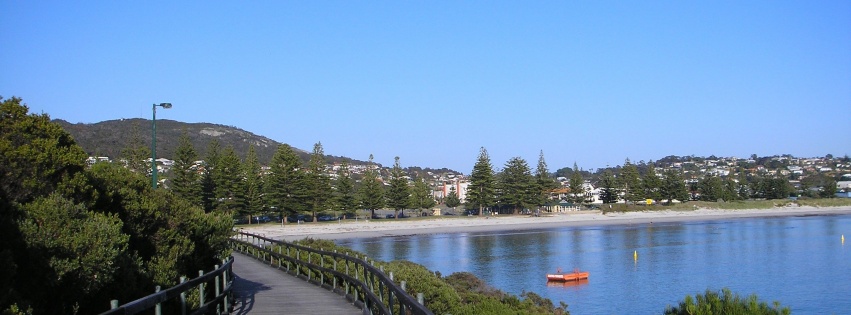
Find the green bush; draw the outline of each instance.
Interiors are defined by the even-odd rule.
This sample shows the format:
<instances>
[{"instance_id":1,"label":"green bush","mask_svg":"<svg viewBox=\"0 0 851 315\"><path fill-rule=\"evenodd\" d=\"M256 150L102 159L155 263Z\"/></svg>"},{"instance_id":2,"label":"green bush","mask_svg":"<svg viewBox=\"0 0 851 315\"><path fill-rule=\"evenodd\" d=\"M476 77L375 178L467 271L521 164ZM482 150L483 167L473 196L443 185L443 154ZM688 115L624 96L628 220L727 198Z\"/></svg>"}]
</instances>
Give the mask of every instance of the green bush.
<instances>
[{"instance_id":1,"label":"green bush","mask_svg":"<svg viewBox=\"0 0 851 315\"><path fill-rule=\"evenodd\" d=\"M789 307L781 307L779 302L774 301L770 307L766 302L759 302L757 295L751 295L745 298L740 297L738 294L733 294L729 289L725 288L718 292L708 290L702 295L697 294L694 298L688 294L683 301L676 307L668 306L663 314L670 315L710 315L721 314L762 315L791 314Z\"/></svg>"}]
</instances>

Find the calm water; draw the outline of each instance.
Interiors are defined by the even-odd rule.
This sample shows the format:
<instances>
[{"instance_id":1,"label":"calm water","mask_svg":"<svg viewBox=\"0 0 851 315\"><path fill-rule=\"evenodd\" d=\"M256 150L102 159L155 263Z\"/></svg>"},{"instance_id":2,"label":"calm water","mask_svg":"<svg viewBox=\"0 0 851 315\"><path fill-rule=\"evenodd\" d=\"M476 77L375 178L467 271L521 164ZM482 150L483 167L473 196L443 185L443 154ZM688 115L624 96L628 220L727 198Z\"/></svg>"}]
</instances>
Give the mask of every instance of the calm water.
<instances>
[{"instance_id":1,"label":"calm water","mask_svg":"<svg viewBox=\"0 0 851 315\"><path fill-rule=\"evenodd\" d=\"M553 300L566 302L572 314L661 314L667 305L674 305L688 294L703 293L708 287L715 290L726 287L742 295L755 293L764 301L778 301L792 309L793 314L851 314L851 215L744 219L641 225L561 228L544 230L489 233L454 233L403 237L342 240L337 242L381 260L410 260L447 275L459 271L471 272L499 289L515 294L525 291L533 291ZM559 267L566 271L578 268L591 274L589 282L571 285L548 286L545 275ZM846 240L845 245L839 240L844 233ZM638 259L634 261L633 252L638 251Z\"/></svg>"}]
</instances>

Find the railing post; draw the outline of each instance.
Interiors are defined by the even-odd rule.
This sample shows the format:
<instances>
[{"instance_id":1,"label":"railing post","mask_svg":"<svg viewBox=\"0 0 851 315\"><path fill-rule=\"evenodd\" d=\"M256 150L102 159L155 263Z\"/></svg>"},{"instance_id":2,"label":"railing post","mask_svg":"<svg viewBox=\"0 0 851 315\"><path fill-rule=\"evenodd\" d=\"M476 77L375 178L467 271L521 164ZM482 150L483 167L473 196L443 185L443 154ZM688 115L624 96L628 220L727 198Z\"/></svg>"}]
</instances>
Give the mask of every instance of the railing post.
<instances>
[{"instance_id":1,"label":"railing post","mask_svg":"<svg viewBox=\"0 0 851 315\"><path fill-rule=\"evenodd\" d=\"M199 284L199 291L200 301L199 305L202 306L205 304L205 284L206 283L202 282L200 283ZM198 271L199 277L202 277L204 274L203 270L200 270Z\"/></svg>"},{"instance_id":2,"label":"railing post","mask_svg":"<svg viewBox=\"0 0 851 315\"><path fill-rule=\"evenodd\" d=\"M337 261L335 256L334 258L333 269L336 273L338 271L337 268ZM335 275L333 279L333 289L336 289L337 285L337 276ZM336 249L335 252L336 254Z\"/></svg>"},{"instance_id":3,"label":"railing post","mask_svg":"<svg viewBox=\"0 0 851 315\"><path fill-rule=\"evenodd\" d=\"M296 249L296 260L299 261L300 261L300 249ZM296 267L296 275L297 277L300 273L300 269L298 265Z\"/></svg>"},{"instance_id":4,"label":"railing post","mask_svg":"<svg viewBox=\"0 0 851 315\"><path fill-rule=\"evenodd\" d=\"M181 291L180 295L181 313L182 315L186 315L187 308L186 299L186 293ZM186 282L186 277L181 275L180 279L180 283L182 283Z\"/></svg>"},{"instance_id":5,"label":"railing post","mask_svg":"<svg viewBox=\"0 0 851 315\"><path fill-rule=\"evenodd\" d=\"M232 268L232 263L228 268L224 270L223 276L222 291L226 290L227 286L230 281L229 277L230 271L229 273L231 266ZM228 312L229 308L229 295L226 294L225 298L223 299L224 301L223 310L222 314ZM227 260L223 260L225 261L226 264Z\"/></svg>"},{"instance_id":6,"label":"railing post","mask_svg":"<svg viewBox=\"0 0 851 315\"><path fill-rule=\"evenodd\" d=\"M155 315L161 315L162 313L162 308L161 303L157 303L155 307ZM161 288L158 284L155 288L155 293L159 293L161 290Z\"/></svg>"},{"instance_id":7,"label":"railing post","mask_svg":"<svg viewBox=\"0 0 851 315\"><path fill-rule=\"evenodd\" d=\"M214 279L215 297L216 298L217 298L221 295L220 284L220 276L217 275ZM219 265L215 265L215 269L213 270L217 270L221 267ZM218 304L216 307L216 308L218 312Z\"/></svg>"},{"instance_id":8,"label":"railing post","mask_svg":"<svg viewBox=\"0 0 851 315\"><path fill-rule=\"evenodd\" d=\"M325 267L324 262L324 255L323 257L320 253L320 265L323 269ZM321 284L324 284L324 272L320 271L320 278Z\"/></svg>"},{"instance_id":9,"label":"railing post","mask_svg":"<svg viewBox=\"0 0 851 315\"><path fill-rule=\"evenodd\" d=\"M417 293L417 302L422 305L424 305L424 294L422 293Z\"/></svg>"},{"instance_id":10,"label":"railing post","mask_svg":"<svg viewBox=\"0 0 851 315\"><path fill-rule=\"evenodd\" d=\"M111 299L110 304L111 309L117 309L119 306L119 301L117 300L112 300Z\"/></svg>"}]
</instances>

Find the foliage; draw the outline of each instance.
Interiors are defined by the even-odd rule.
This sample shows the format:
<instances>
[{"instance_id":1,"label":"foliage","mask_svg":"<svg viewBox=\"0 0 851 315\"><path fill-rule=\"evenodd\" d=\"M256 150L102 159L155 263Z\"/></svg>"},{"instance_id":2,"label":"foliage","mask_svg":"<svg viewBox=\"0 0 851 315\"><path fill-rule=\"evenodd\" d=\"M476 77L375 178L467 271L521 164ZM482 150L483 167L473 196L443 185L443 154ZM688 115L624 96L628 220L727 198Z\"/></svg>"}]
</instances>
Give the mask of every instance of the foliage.
<instances>
[{"instance_id":1,"label":"foliage","mask_svg":"<svg viewBox=\"0 0 851 315\"><path fill-rule=\"evenodd\" d=\"M688 191L683 180L681 173L670 169L665 171L665 174L661 190L661 198L666 199L669 204L674 200L678 200L685 203L689 198L688 195Z\"/></svg>"},{"instance_id":2,"label":"foliage","mask_svg":"<svg viewBox=\"0 0 851 315\"><path fill-rule=\"evenodd\" d=\"M662 180L656 173L655 167L652 162L647 165L647 169L642 179L643 186L644 190L644 197L648 199L658 200L657 201L662 199L662 188L663 184Z\"/></svg>"},{"instance_id":3,"label":"foliage","mask_svg":"<svg viewBox=\"0 0 851 315\"><path fill-rule=\"evenodd\" d=\"M550 195L552 191L560 187L559 183L555 179L550 176L546 162L544 158L543 152L541 149L538 162L534 176L535 178L535 190L537 193L535 200L535 204L539 206L544 206L548 204Z\"/></svg>"},{"instance_id":4,"label":"foliage","mask_svg":"<svg viewBox=\"0 0 851 315\"><path fill-rule=\"evenodd\" d=\"M407 179L400 165L399 158L398 155L395 159L393 168L391 169L389 187L386 196L387 200L387 204L390 208L394 209L395 217L399 218L399 211L408 208L410 201L410 190Z\"/></svg>"},{"instance_id":5,"label":"foliage","mask_svg":"<svg viewBox=\"0 0 851 315\"><path fill-rule=\"evenodd\" d=\"M624 199L633 202L638 202L644 200L644 191L637 167L628 160L627 158L621 170L620 175L618 178L618 186L622 188L624 193Z\"/></svg>"},{"instance_id":6,"label":"foliage","mask_svg":"<svg viewBox=\"0 0 851 315\"><path fill-rule=\"evenodd\" d=\"M468 208L478 208L480 216L484 213L483 209L494 205L496 200L495 194L496 184L494 173L487 150L481 146L480 152L469 179L469 183L467 191L466 202Z\"/></svg>"},{"instance_id":7,"label":"foliage","mask_svg":"<svg viewBox=\"0 0 851 315\"><path fill-rule=\"evenodd\" d=\"M269 197L268 204L273 207L276 207L282 216L287 216L304 212L308 209L307 200L309 193L306 188L305 181L305 175L301 163L301 161L289 145L282 144L274 156L270 165L270 173L266 179L266 192Z\"/></svg>"},{"instance_id":8,"label":"foliage","mask_svg":"<svg viewBox=\"0 0 851 315\"><path fill-rule=\"evenodd\" d=\"M245 197L244 176L242 172L242 162L232 146L227 146L219 158L216 164L215 175L216 173L216 197L219 204L216 208L229 214L243 212L245 211Z\"/></svg>"},{"instance_id":9,"label":"foliage","mask_svg":"<svg viewBox=\"0 0 851 315\"><path fill-rule=\"evenodd\" d=\"M344 213L345 214L353 214L357 209L357 203L353 178L352 180L351 175L348 164L349 163L343 162L338 170L334 193L334 206L336 210Z\"/></svg>"},{"instance_id":10,"label":"foliage","mask_svg":"<svg viewBox=\"0 0 851 315\"><path fill-rule=\"evenodd\" d=\"M411 190L411 195L410 206L415 209L428 209L433 207L436 205L436 201L432 198L431 194L431 190L427 183L423 179L422 177L417 177Z\"/></svg>"},{"instance_id":11,"label":"foliage","mask_svg":"<svg viewBox=\"0 0 851 315\"><path fill-rule=\"evenodd\" d=\"M150 163L145 161L151 157L150 147L143 141L138 122L132 124L132 128L128 139L125 146L120 152L120 156L125 162L127 167L136 173L150 175L151 167Z\"/></svg>"},{"instance_id":12,"label":"foliage","mask_svg":"<svg viewBox=\"0 0 851 315\"><path fill-rule=\"evenodd\" d=\"M317 221L317 212L326 210L326 206L331 198L331 181L327 174L327 165L324 156L324 151L321 142L317 142L314 146L310 159L307 166L307 170L305 178L307 189L309 207L315 222Z\"/></svg>"},{"instance_id":13,"label":"foliage","mask_svg":"<svg viewBox=\"0 0 851 315\"><path fill-rule=\"evenodd\" d=\"M53 314L58 313L95 313L105 310L110 299L129 301L149 293L154 285L173 286L178 280L178 276L196 274L198 269L208 269L227 254L226 243L232 224L229 218L208 214L164 189L153 190L144 175L130 170L119 164L97 163L88 169L84 167L85 152L59 126L51 123L46 115L27 115L28 108L14 97L0 104L0 212L0 279L0 309L7 313Z\"/></svg>"},{"instance_id":14,"label":"foliage","mask_svg":"<svg viewBox=\"0 0 851 315\"><path fill-rule=\"evenodd\" d=\"M179 144L175 153L174 164L170 172L170 188L176 195L189 201L198 206L202 206L201 199L201 193L200 178L195 163L198 158L197 154L186 132L182 132L179 140Z\"/></svg>"},{"instance_id":15,"label":"foliage","mask_svg":"<svg viewBox=\"0 0 851 315\"><path fill-rule=\"evenodd\" d=\"M724 288L719 292L708 290L702 295L698 294L693 298L690 294L675 307L668 306L663 314L670 315L701 315L724 314L763 314L767 315L772 314L790 314L791 310L787 307L782 307L779 302L775 301L770 306L768 303L759 301L757 295L751 295L745 298L733 293L728 289Z\"/></svg>"},{"instance_id":16,"label":"foliage","mask_svg":"<svg viewBox=\"0 0 851 315\"><path fill-rule=\"evenodd\" d=\"M250 146L241 170L242 175L245 179L244 189L245 203L244 211L238 214L243 215L247 215L256 214L263 210L264 204L262 197L263 193L263 178L261 175L261 167L258 160L254 146Z\"/></svg>"},{"instance_id":17,"label":"foliage","mask_svg":"<svg viewBox=\"0 0 851 315\"><path fill-rule=\"evenodd\" d=\"M454 186L451 186L448 194L445 200L445 204L448 208L449 207L455 208L461 204L459 197Z\"/></svg>"},{"instance_id":18,"label":"foliage","mask_svg":"<svg viewBox=\"0 0 851 315\"><path fill-rule=\"evenodd\" d=\"M618 193L617 184L615 179L611 171L607 169L604 172L599 185L601 189L600 197L604 204L616 203L618 199Z\"/></svg>"},{"instance_id":19,"label":"foliage","mask_svg":"<svg viewBox=\"0 0 851 315\"><path fill-rule=\"evenodd\" d=\"M383 185L378 178L378 167L373 162L373 155L370 153L369 161L367 169L364 173L358 193L359 202L364 209L370 210L371 216L375 216L374 211L383 207L385 203L384 196Z\"/></svg>"},{"instance_id":20,"label":"foliage","mask_svg":"<svg viewBox=\"0 0 851 315\"><path fill-rule=\"evenodd\" d=\"M583 188L584 180L580 171L576 163L574 163L572 172L570 176L568 186L570 190L570 194L569 201L576 203L580 203L584 202L585 198L585 192Z\"/></svg>"},{"instance_id":21,"label":"foliage","mask_svg":"<svg viewBox=\"0 0 851 315\"><path fill-rule=\"evenodd\" d=\"M499 196L500 203L512 209L512 213L516 213L520 210L527 208L534 204L537 196L535 192L535 183L529 167L525 160L519 157L513 157L505 165L505 167L498 178Z\"/></svg>"}]
</instances>

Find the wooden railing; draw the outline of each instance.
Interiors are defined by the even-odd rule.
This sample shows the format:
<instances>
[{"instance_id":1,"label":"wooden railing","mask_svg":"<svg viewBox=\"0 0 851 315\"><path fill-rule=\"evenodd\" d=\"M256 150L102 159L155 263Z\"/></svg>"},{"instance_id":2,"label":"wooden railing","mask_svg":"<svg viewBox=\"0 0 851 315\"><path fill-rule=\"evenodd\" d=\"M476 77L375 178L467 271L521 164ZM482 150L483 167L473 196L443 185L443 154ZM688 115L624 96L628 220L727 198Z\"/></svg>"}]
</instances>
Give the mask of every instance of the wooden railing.
<instances>
[{"instance_id":1,"label":"wooden railing","mask_svg":"<svg viewBox=\"0 0 851 315\"><path fill-rule=\"evenodd\" d=\"M214 270L205 274L199 270L199 277L189 280L182 276L180 284L162 291L157 286L155 293L125 304L119 305L117 300L111 301L111 310L101 313L101 315L124 314L137 314L153 308L156 315L162 314L162 303L180 298L178 307L183 315L188 311L192 312L188 314L228 314L232 305L232 290L233 274L232 270L233 256L223 261L222 266L216 265ZM186 300L186 295L197 288L199 297L199 308L190 311ZM212 282L214 286L210 293L216 294L213 298L208 300L205 295L209 292L207 286Z\"/></svg>"},{"instance_id":2,"label":"wooden railing","mask_svg":"<svg viewBox=\"0 0 851 315\"><path fill-rule=\"evenodd\" d=\"M397 285L393 280L393 273L387 274L381 269L369 264L367 260L345 254L314 249L244 232L238 232L231 241L234 250L254 257L268 263L274 267L345 296L350 301L363 310L365 314L398 315L434 315L423 304L422 293L415 299L405 291L405 281Z\"/></svg>"}]
</instances>

